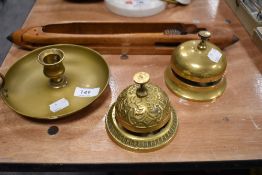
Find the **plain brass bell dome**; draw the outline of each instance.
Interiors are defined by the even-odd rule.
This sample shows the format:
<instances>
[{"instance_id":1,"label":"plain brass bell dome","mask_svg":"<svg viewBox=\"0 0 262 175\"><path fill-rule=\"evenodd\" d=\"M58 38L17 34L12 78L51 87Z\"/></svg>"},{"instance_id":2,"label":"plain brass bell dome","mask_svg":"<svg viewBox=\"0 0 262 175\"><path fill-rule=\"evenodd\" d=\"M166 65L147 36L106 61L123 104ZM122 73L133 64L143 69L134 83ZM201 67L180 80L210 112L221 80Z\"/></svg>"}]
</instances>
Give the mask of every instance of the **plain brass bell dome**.
<instances>
[{"instance_id":1,"label":"plain brass bell dome","mask_svg":"<svg viewBox=\"0 0 262 175\"><path fill-rule=\"evenodd\" d=\"M149 151L157 149L169 143L175 135L177 126L177 118L174 110L170 104L169 100L165 92L160 89L160 88L149 83L149 74L144 72L140 72L134 75L134 80L136 84L130 86L123 90L111 108L106 119L106 128L110 137L119 145L127 149L135 151Z\"/></svg>"},{"instance_id":2,"label":"plain brass bell dome","mask_svg":"<svg viewBox=\"0 0 262 175\"><path fill-rule=\"evenodd\" d=\"M207 101L212 100L216 98L221 95L224 91L226 86L226 78L225 80L224 75L227 65L226 58L222 51L215 45L207 41L211 35L209 31L200 31L198 35L202 40L195 40L186 42L181 44L174 52L171 58L171 63L165 72L165 80L167 85L173 92L179 96L190 100L201 101Z\"/></svg>"}]
</instances>

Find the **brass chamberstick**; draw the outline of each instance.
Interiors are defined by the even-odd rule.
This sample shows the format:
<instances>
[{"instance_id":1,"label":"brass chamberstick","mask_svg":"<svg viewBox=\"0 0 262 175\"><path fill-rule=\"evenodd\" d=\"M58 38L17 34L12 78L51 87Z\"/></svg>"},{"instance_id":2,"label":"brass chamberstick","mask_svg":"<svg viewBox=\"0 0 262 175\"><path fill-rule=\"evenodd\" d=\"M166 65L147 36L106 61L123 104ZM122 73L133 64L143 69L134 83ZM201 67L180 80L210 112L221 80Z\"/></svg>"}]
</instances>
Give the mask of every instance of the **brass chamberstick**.
<instances>
[{"instance_id":1,"label":"brass chamberstick","mask_svg":"<svg viewBox=\"0 0 262 175\"><path fill-rule=\"evenodd\" d=\"M11 67L4 77L5 83L1 89L1 95L5 103L17 113L34 118L43 119L54 119L68 115L80 110L87 106L100 96L108 84L109 74L109 68L101 55L90 49L80 46L74 45L62 44L60 45L53 45L34 50L22 58ZM37 59L40 52L46 49L50 49L51 48L61 49L64 53L64 58L63 63L65 67L65 75L68 81L66 86L61 88L54 88L49 85L49 80L43 73L43 66L38 63ZM83 96L79 95L74 95L77 87L85 93L89 93L95 90L97 91L90 95L87 94Z\"/></svg>"}]
</instances>

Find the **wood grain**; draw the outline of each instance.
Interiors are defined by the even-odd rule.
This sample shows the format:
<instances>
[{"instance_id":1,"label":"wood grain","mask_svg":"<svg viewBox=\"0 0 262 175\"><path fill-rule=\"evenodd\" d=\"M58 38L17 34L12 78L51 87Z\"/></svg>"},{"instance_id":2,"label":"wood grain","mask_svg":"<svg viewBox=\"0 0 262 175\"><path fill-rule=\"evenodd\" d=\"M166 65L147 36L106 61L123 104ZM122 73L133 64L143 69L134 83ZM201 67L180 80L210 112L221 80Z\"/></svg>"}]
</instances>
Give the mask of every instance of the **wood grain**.
<instances>
[{"instance_id":1,"label":"wood grain","mask_svg":"<svg viewBox=\"0 0 262 175\"><path fill-rule=\"evenodd\" d=\"M19 29L11 34L11 41L21 47L27 49L34 49L43 46L54 44L79 44L94 49L102 54L113 54L111 50L119 50L115 54L124 54L121 52L125 49L125 54L135 54L140 55L147 54L152 55L152 53L160 55L161 54L171 55L175 47L184 42L191 40L195 40L199 39L198 32L202 30L207 30L213 34L209 41L222 49L235 43L238 39L229 28L225 24L222 26L216 26L201 23L201 25L180 23L144 22L142 27L140 22L81 22L77 23L63 23L51 24L43 26L36 26Z\"/></svg>"},{"instance_id":2,"label":"wood grain","mask_svg":"<svg viewBox=\"0 0 262 175\"><path fill-rule=\"evenodd\" d=\"M38 0L23 27L66 21L135 21L143 23L144 21L207 22L214 25L221 24L226 19L231 21L230 27L240 38L239 42L225 49L228 62L226 74L228 84L224 95L212 103L200 103L183 100L177 97L168 90L164 83L163 74L170 60L170 56L148 55L129 55L128 59L124 60L118 55L103 55L111 70L110 85L100 98L87 108L67 118L55 121L45 122L28 119L15 113L4 104L1 99L0 104L0 162L47 163L84 163L88 164L99 163L128 163L151 162L174 162L232 160L251 160L262 159L262 56L258 49L253 43L249 36L224 1L214 0L193 0L191 5L185 6L170 7L165 11L152 17L142 18L127 18L115 15L109 12L102 2L98 3L76 3L60 0ZM135 153L123 150L111 141L107 135L105 128L104 120L109 107L123 89L132 83L132 75L139 71L145 71L151 74L151 82L159 86L169 95L171 103L175 107L180 123L176 138L167 146L160 150L149 153ZM7 71L9 67L23 55L29 52L13 46L6 58L1 68L1 72ZM53 125L58 126L60 131L55 135L51 136L47 133L48 128Z\"/></svg>"}]
</instances>

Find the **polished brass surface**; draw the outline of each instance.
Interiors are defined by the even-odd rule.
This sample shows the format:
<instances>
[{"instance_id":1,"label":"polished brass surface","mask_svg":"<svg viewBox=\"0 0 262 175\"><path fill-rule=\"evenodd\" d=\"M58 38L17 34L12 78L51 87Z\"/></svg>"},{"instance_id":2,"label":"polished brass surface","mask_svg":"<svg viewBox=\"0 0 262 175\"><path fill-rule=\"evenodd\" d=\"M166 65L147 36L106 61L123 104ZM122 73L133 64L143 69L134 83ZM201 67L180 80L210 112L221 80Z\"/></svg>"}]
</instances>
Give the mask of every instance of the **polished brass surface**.
<instances>
[{"instance_id":1,"label":"polished brass surface","mask_svg":"<svg viewBox=\"0 0 262 175\"><path fill-rule=\"evenodd\" d=\"M205 83L209 82L213 82L218 80L222 78L226 69L227 63L226 58L222 51L218 47L207 41L191 40L193 41L188 41L180 45L173 54L171 60L171 64L172 70L182 77L184 78L192 81ZM215 62L209 59L208 55L212 48L220 52L222 55L219 61L220 62ZM199 49L200 46L202 42L206 43L205 49Z\"/></svg>"},{"instance_id":2,"label":"polished brass surface","mask_svg":"<svg viewBox=\"0 0 262 175\"><path fill-rule=\"evenodd\" d=\"M180 45L177 49L173 54L171 59L171 63L168 67L165 72L165 82L169 89L179 96L189 100L198 101L209 101L221 96L225 89L226 85L226 80L224 77L225 69L226 71L227 61L225 56L223 53L218 47L207 41L211 37L211 33L207 31L200 31L198 34L201 40L194 40L186 42Z\"/></svg>"},{"instance_id":3,"label":"polished brass surface","mask_svg":"<svg viewBox=\"0 0 262 175\"><path fill-rule=\"evenodd\" d=\"M174 109L171 106L171 115L170 119L165 126L158 130L152 133L140 134L134 133L129 131L124 128L117 122L116 117L116 113L115 104L113 104L110 109L105 121L106 125L106 129L111 139L117 144L125 149L132 151L140 152L144 152L153 151L161 148L171 142L172 140L175 136L177 130L178 124L178 120Z\"/></svg>"},{"instance_id":4,"label":"polished brass surface","mask_svg":"<svg viewBox=\"0 0 262 175\"><path fill-rule=\"evenodd\" d=\"M9 69L5 76L5 83L1 90L1 95L5 103L17 113L34 118L43 119L54 119L68 115L80 110L87 106L100 96L108 84L109 74L109 70L107 65L102 56L98 53L85 47L75 45L63 44L58 45L53 45L37 49L24 56ZM65 75L67 78L68 83L65 87L58 89L54 88L49 85L49 79L44 76L42 70L43 69L42 65L38 63L37 59L39 54L44 50L52 48L61 49L64 53L64 58L63 63L65 67ZM79 97L74 95L76 87L85 88L100 88L98 93L91 97ZM48 106L61 99L65 99L68 101L68 105L62 109L55 112L50 111L50 106Z\"/></svg>"},{"instance_id":5,"label":"polished brass surface","mask_svg":"<svg viewBox=\"0 0 262 175\"><path fill-rule=\"evenodd\" d=\"M123 90L118 97L116 102L112 105L106 119L106 128L110 137L111 137L114 142L127 149L135 151L149 151L157 149L169 143L175 135L178 122L175 111L171 106L168 98L165 92L163 92L160 88L149 83L150 77L148 73L140 72L135 74L133 78L136 84L130 86Z\"/></svg>"},{"instance_id":6,"label":"polished brass surface","mask_svg":"<svg viewBox=\"0 0 262 175\"><path fill-rule=\"evenodd\" d=\"M133 78L134 82L140 85L141 86L137 89L136 94L139 97L144 97L148 95L147 90L145 86L145 84L149 82L150 78L149 74L144 72L140 72L140 73L135 74Z\"/></svg>"},{"instance_id":7,"label":"polished brass surface","mask_svg":"<svg viewBox=\"0 0 262 175\"><path fill-rule=\"evenodd\" d=\"M65 69L65 68L62 62L64 58L64 54L62 50L54 48L50 48L52 49L47 49L43 51L39 54L38 59L39 63L43 65L43 71L44 75L50 78L49 83L50 86L54 88L61 88L66 86L67 84L67 80L65 76L64 77Z\"/></svg>"},{"instance_id":8,"label":"polished brass surface","mask_svg":"<svg viewBox=\"0 0 262 175\"><path fill-rule=\"evenodd\" d=\"M169 121L171 114L171 110L169 100L166 94L158 87L148 83L144 84L149 81L149 75L140 72L134 76L134 81L139 82L140 84L135 84L130 86L121 92L117 99L116 104L116 120L125 128L133 132L140 133L145 133L152 132L159 129L165 125ZM140 82L136 80L137 77L142 77ZM141 83L143 85L143 89L141 88Z\"/></svg>"},{"instance_id":9,"label":"polished brass surface","mask_svg":"<svg viewBox=\"0 0 262 175\"><path fill-rule=\"evenodd\" d=\"M198 49L200 50L204 50L208 48L207 47L206 41L211 37L211 33L208 31L200 31L198 34L198 35L201 39L201 41L198 45Z\"/></svg>"},{"instance_id":10,"label":"polished brass surface","mask_svg":"<svg viewBox=\"0 0 262 175\"><path fill-rule=\"evenodd\" d=\"M186 82L181 81L172 71L171 67L169 66L165 71L165 84L166 82L168 88L177 95L182 98L194 101L209 101L213 100L222 95L226 87L226 79L224 78L221 79L215 83L212 84L208 86L201 84L196 85L192 85Z\"/></svg>"}]
</instances>

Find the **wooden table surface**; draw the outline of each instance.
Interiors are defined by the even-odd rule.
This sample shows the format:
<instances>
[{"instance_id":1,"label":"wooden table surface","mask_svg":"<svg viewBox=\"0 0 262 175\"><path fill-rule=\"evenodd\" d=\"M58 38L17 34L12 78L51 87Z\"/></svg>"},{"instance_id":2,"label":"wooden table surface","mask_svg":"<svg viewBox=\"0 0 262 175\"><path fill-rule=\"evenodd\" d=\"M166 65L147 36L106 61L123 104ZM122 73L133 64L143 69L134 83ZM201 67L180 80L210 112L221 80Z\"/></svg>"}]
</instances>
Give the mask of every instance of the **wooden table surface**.
<instances>
[{"instance_id":1,"label":"wooden table surface","mask_svg":"<svg viewBox=\"0 0 262 175\"><path fill-rule=\"evenodd\" d=\"M151 17L141 18L128 18L115 15L107 10L103 2L91 3L76 3L64 0L37 0L23 27L66 21L138 21L142 23L146 21L203 22L207 22L214 25L224 23L226 19L231 21L230 27L240 39L240 41L224 50L228 61L226 75L228 83L225 93L215 101L199 103L187 101L179 98L170 92L165 85L163 73L170 60L170 55L129 55L128 59L124 60L118 55L103 55L110 68L111 73L109 86L102 96L90 106L79 112L63 119L45 122L32 120L15 113L0 99L0 163L49 163L98 164L168 162L174 163L185 162L255 160L262 160L262 154L262 55L231 10L223 0L192 0L192 5L185 6L170 7L162 13ZM161 87L168 95L172 104L176 110L180 125L175 139L167 146L160 150L148 153L136 153L124 150L111 141L106 132L104 123L106 114L110 106L116 99L119 93L126 87L132 83L132 75L139 71L145 71L151 74L151 82ZM1 68L1 72L5 73L11 65L28 52L13 45ZM50 126L56 126L60 129L56 135L49 135L47 131Z\"/></svg>"}]
</instances>

